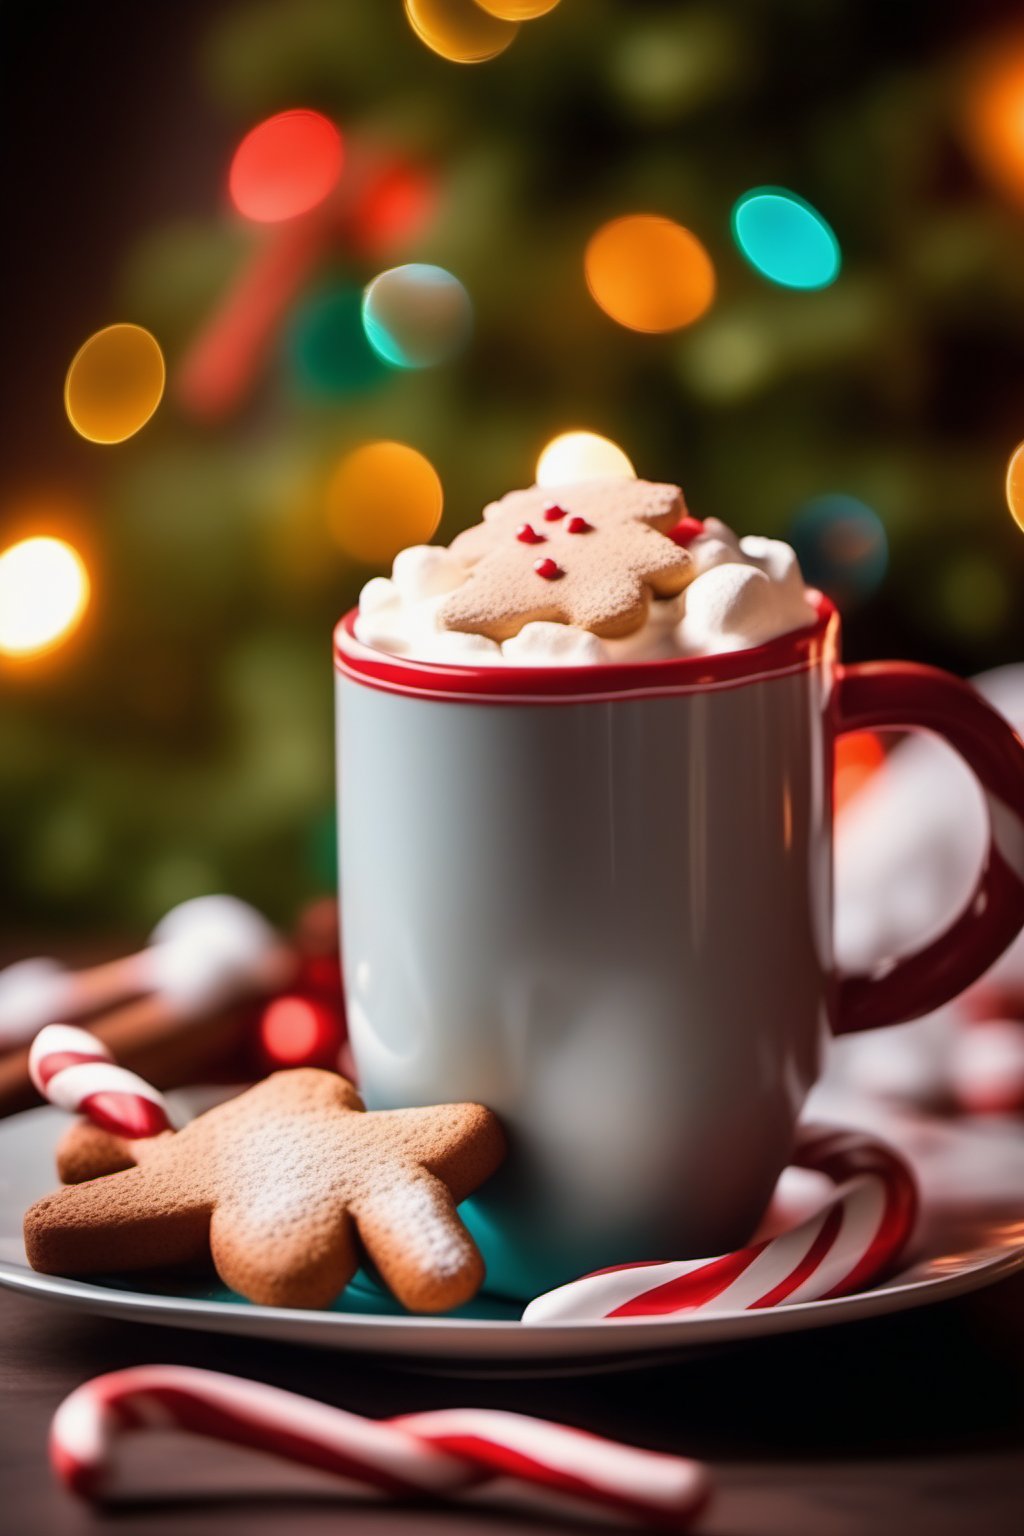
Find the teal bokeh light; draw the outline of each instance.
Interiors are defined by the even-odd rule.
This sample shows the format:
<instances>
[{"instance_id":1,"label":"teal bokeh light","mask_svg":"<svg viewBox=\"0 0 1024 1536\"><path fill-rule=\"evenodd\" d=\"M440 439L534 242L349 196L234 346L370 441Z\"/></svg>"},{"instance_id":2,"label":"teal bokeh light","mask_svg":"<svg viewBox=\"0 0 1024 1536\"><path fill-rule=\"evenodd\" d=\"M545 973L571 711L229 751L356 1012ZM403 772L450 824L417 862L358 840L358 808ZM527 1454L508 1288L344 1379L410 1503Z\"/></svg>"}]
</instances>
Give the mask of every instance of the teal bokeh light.
<instances>
[{"instance_id":1,"label":"teal bokeh light","mask_svg":"<svg viewBox=\"0 0 1024 1536\"><path fill-rule=\"evenodd\" d=\"M472 326L472 307L466 288L450 271L432 264L413 263L387 270L376 277L366 288L362 303L362 324L369 344L380 358L394 367L413 369L432 367L448 360L464 347Z\"/></svg>"},{"instance_id":2,"label":"teal bokeh light","mask_svg":"<svg viewBox=\"0 0 1024 1536\"><path fill-rule=\"evenodd\" d=\"M789 530L789 537L798 558L805 581L829 595L844 612L857 606L873 594L885 578L889 561L888 537L882 521L873 509L853 495L830 493L810 499L797 511Z\"/></svg>"},{"instance_id":3,"label":"teal bokeh light","mask_svg":"<svg viewBox=\"0 0 1024 1536\"><path fill-rule=\"evenodd\" d=\"M345 285L324 290L305 300L297 310L290 324L286 340L286 349L293 376L305 393L314 396L343 397L362 393L386 379L387 373L376 353L368 346L361 319L361 297L358 289Z\"/></svg>"},{"instance_id":4,"label":"teal bokeh light","mask_svg":"<svg viewBox=\"0 0 1024 1536\"><path fill-rule=\"evenodd\" d=\"M812 290L827 287L837 278L841 264L841 253L837 238L825 219L809 204L794 193L779 188L761 187L745 193L734 206L731 219L734 238L742 254L761 275L778 285L795 289Z\"/></svg>"}]
</instances>

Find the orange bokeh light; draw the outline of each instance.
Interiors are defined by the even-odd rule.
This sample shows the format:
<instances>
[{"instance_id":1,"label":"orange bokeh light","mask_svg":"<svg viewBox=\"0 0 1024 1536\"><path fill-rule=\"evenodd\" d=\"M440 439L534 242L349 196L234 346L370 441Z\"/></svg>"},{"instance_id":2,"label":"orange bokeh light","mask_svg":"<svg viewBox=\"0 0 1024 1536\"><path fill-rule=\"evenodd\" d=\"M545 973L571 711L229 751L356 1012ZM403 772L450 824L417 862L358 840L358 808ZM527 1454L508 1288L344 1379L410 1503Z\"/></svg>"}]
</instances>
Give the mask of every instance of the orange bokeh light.
<instances>
[{"instance_id":1,"label":"orange bokeh light","mask_svg":"<svg viewBox=\"0 0 1024 1536\"><path fill-rule=\"evenodd\" d=\"M327 489L327 518L329 530L339 547L347 554L368 565L388 564L405 546L429 542L439 524L443 505L443 488L434 466L420 453L408 445L390 440L364 444L346 455L335 470Z\"/></svg>"},{"instance_id":2,"label":"orange bokeh light","mask_svg":"<svg viewBox=\"0 0 1024 1536\"><path fill-rule=\"evenodd\" d=\"M1024 441L1014 451L1008 463L1005 488L1007 502L1011 513L1019 527L1024 531Z\"/></svg>"},{"instance_id":3,"label":"orange bokeh light","mask_svg":"<svg viewBox=\"0 0 1024 1536\"><path fill-rule=\"evenodd\" d=\"M415 35L431 50L448 61L468 64L485 62L499 55L512 44L518 32L517 24L490 14L471 0L404 0L406 16Z\"/></svg>"},{"instance_id":4,"label":"orange bokeh light","mask_svg":"<svg viewBox=\"0 0 1024 1536\"><path fill-rule=\"evenodd\" d=\"M999 46L984 55L972 74L966 100L965 129L969 145L979 167L997 188L1018 202L1024 202L1024 34L1011 39L1003 39Z\"/></svg>"},{"instance_id":5,"label":"orange bokeh light","mask_svg":"<svg viewBox=\"0 0 1024 1536\"><path fill-rule=\"evenodd\" d=\"M619 217L598 228L587 244L584 259L585 278L593 299L610 318L630 329L651 334L677 330L696 321L712 304L716 288L715 271L707 251L695 235L674 221L657 215L637 214Z\"/></svg>"},{"instance_id":6,"label":"orange bokeh light","mask_svg":"<svg viewBox=\"0 0 1024 1536\"><path fill-rule=\"evenodd\" d=\"M834 803L836 814L840 813L860 792L884 761L885 751L878 736L871 731L858 731L842 735L836 740L834 778Z\"/></svg>"},{"instance_id":7,"label":"orange bokeh light","mask_svg":"<svg viewBox=\"0 0 1024 1536\"><path fill-rule=\"evenodd\" d=\"M257 222L280 222L305 213L320 205L336 187L341 173L343 156L342 139L336 127L322 113L301 109L280 113L255 126L242 140L232 160L229 175L229 194L234 205L243 216Z\"/></svg>"}]
</instances>

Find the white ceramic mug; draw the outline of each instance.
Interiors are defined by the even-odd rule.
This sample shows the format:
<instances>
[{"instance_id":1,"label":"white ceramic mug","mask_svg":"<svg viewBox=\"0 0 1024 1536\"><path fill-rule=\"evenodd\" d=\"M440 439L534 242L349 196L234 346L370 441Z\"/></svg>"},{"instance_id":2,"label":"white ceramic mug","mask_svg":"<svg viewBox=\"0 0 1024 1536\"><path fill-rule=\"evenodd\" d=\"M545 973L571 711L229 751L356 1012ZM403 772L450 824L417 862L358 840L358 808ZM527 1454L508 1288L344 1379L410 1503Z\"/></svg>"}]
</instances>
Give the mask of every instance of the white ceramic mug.
<instances>
[{"instance_id":1,"label":"white ceramic mug","mask_svg":"<svg viewBox=\"0 0 1024 1536\"><path fill-rule=\"evenodd\" d=\"M825 1036L926 1013L981 974L1024 924L1024 747L1006 723L963 682L933 669L898 663L843 667L837 661L839 618L822 598L817 625L753 649L714 657L578 668L463 667L390 659L356 642L351 614L336 630L342 939L352 1049L370 1108L475 1099L499 1113L511 1138L508 1165L463 1211L484 1252L491 1290L526 1297L601 1265L726 1252L748 1239L790 1154L797 1115L818 1071ZM831 789L836 734L865 727L935 729L968 760L988 796L992 837L989 859L972 902L944 937L876 977L836 978L832 960Z\"/></svg>"}]
</instances>

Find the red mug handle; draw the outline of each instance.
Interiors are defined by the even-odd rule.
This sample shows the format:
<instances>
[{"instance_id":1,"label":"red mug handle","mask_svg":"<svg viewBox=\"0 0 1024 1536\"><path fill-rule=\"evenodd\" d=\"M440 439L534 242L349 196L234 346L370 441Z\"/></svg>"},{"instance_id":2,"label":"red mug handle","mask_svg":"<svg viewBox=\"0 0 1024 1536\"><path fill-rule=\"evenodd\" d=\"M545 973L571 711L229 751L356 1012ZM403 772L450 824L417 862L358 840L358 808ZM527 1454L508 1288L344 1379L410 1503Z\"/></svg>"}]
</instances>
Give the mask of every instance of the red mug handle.
<instances>
[{"instance_id":1,"label":"red mug handle","mask_svg":"<svg viewBox=\"0 0 1024 1536\"><path fill-rule=\"evenodd\" d=\"M835 1033L844 1034L917 1018L948 1002L981 976L1024 928L1024 744L1004 718L964 681L935 668L908 663L884 662L838 667L833 701L835 732L906 729L932 731L954 748L970 768L984 790L989 824L989 844L983 868L971 899L946 932L921 950L898 960L882 962L872 973L846 976L839 981Z\"/></svg>"}]
</instances>

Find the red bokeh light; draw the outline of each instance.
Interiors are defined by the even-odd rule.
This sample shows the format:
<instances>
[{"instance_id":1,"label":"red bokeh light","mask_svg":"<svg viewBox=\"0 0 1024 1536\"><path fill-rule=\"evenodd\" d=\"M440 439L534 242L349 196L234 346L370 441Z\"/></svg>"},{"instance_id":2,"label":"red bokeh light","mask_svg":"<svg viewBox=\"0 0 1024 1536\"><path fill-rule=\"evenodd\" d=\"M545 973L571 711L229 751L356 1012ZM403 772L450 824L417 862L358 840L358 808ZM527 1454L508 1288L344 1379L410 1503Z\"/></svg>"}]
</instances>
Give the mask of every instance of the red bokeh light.
<instances>
[{"instance_id":1,"label":"red bokeh light","mask_svg":"<svg viewBox=\"0 0 1024 1536\"><path fill-rule=\"evenodd\" d=\"M273 1066L289 1067L302 1066L335 1066L343 1034L338 1013L323 1001L287 994L271 1001L264 1010L260 1022L260 1042L264 1055Z\"/></svg>"},{"instance_id":2,"label":"red bokeh light","mask_svg":"<svg viewBox=\"0 0 1024 1536\"><path fill-rule=\"evenodd\" d=\"M365 255L386 256L411 243L423 232L436 211L438 196L436 177L425 168L395 161L370 176L362 195L357 198L352 217L352 233L359 248Z\"/></svg>"},{"instance_id":3,"label":"red bokeh light","mask_svg":"<svg viewBox=\"0 0 1024 1536\"><path fill-rule=\"evenodd\" d=\"M341 173L343 154L342 139L336 127L322 114L302 108L277 114L254 127L243 139L234 156L229 173L229 191L232 202L242 215L259 223L280 222L308 212L324 201L336 187Z\"/></svg>"}]
</instances>

